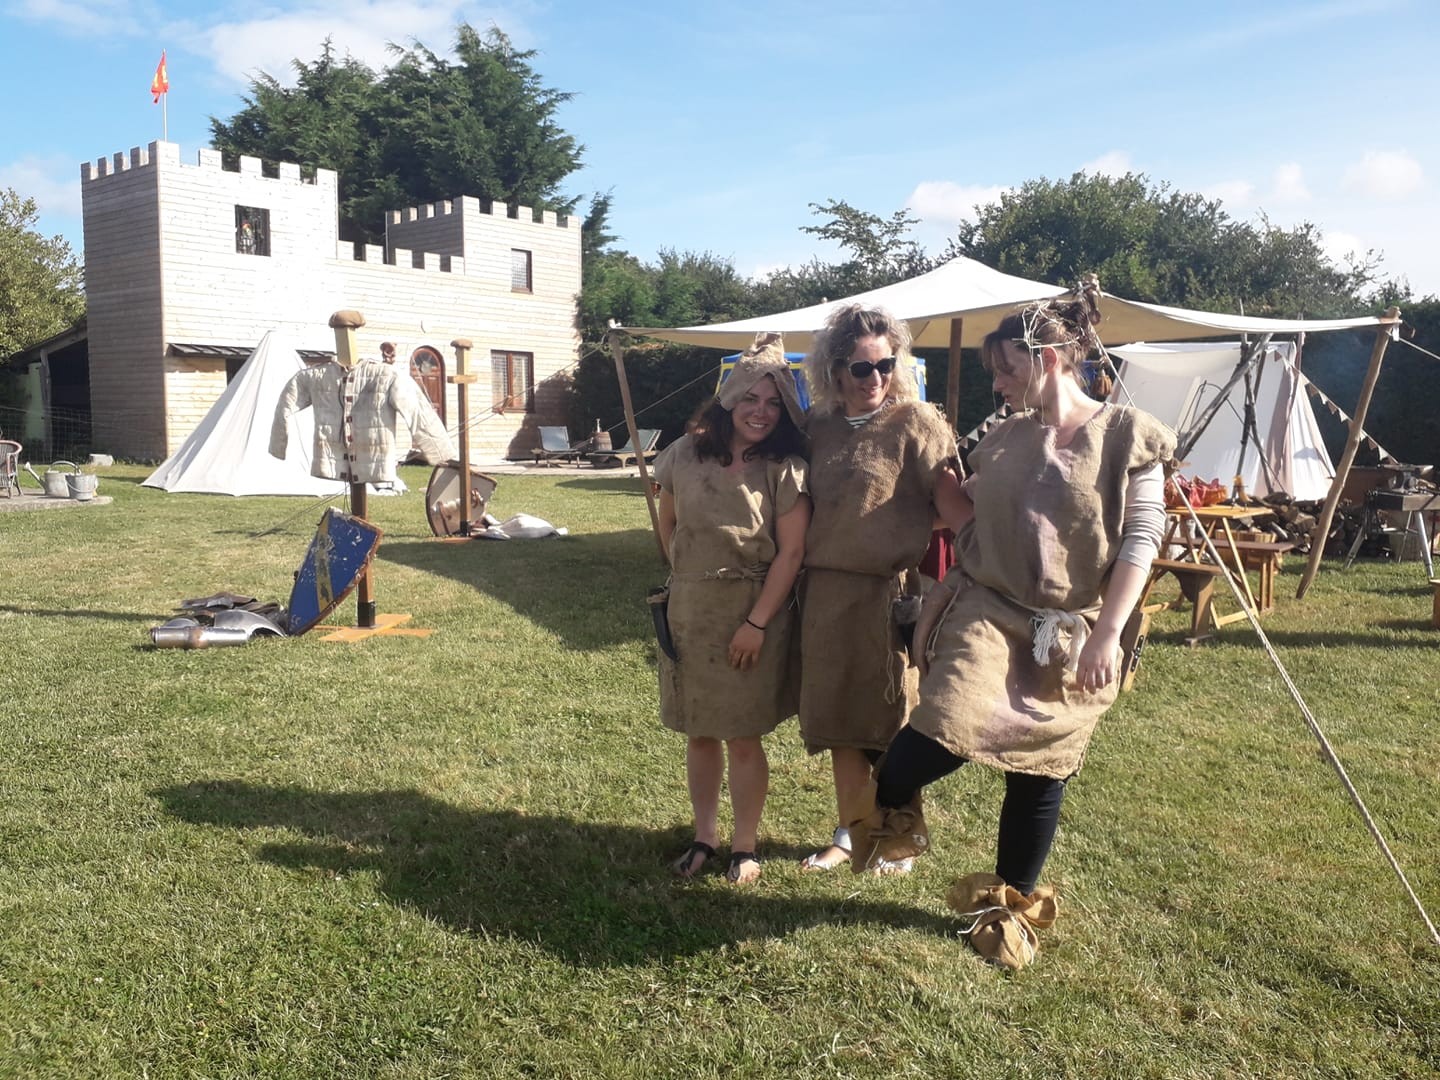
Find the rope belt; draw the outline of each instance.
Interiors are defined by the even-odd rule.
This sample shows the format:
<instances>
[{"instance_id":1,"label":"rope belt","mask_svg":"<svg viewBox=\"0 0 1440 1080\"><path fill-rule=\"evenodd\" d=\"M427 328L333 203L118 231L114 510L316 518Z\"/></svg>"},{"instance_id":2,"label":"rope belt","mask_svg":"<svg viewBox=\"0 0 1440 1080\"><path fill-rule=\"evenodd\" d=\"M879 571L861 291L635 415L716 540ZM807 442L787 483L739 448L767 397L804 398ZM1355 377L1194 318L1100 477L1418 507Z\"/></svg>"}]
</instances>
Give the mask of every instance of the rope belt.
<instances>
[{"instance_id":1,"label":"rope belt","mask_svg":"<svg viewBox=\"0 0 1440 1080\"><path fill-rule=\"evenodd\" d=\"M758 563L742 567L723 567L705 571L673 572L670 576L672 581L764 581L770 567L770 563Z\"/></svg>"}]
</instances>

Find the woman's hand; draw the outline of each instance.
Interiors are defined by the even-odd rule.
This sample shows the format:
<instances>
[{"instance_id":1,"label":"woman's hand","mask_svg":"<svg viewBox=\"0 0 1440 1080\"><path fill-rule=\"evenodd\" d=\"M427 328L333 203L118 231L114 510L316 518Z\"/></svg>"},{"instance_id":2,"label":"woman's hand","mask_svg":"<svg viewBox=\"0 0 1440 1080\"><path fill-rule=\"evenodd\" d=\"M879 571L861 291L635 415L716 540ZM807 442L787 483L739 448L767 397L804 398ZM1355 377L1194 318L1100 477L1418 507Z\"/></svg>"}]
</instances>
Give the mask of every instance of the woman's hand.
<instances>
[{"instance_id":1,"label":"woman's hand","mask_svg":"<svg viewBox=\"0 0 1440 1080\"><path fill-rule=\"evenodd\" d=\"M1097 629L1087 639L1081 651L1075 676L1080 688L1088 692L1094 692L1103 689L1118 677L1120 662L1119 633L1102 631Z\"/></svg>"},{"instance_id":2,"label":"woman's hand","mask_svg":"<svg viewBox=\"0 0 1440 1080\"><path fill-rule=\"evenodd\" d=\"M730 664L733 668L743 671L751 670L757 663L764 641L764 632L748 622L743 622L733 636L729 646L728 655Z\"/></svg>"}]
</instances>

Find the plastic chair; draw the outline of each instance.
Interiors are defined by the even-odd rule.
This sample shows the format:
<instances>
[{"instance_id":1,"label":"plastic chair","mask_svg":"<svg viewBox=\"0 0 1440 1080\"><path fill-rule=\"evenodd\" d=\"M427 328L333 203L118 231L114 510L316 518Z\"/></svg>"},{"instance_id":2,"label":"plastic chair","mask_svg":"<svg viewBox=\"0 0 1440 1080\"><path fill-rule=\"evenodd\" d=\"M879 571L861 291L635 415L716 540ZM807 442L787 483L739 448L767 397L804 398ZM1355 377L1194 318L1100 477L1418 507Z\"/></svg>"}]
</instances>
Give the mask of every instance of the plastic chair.
<instances>
[{"instance_id":1,"label":"plastic chair","mask_svg":"<svg viewBox=\"0 0 1440 1080\"><path fill-rule=\"evenodd\" d=\"M20 465L20 457L23 447L21 443L11 440L0 439L0 482L8 498L21 494L18 482L18 473Z\"/></svg>"},{"instance_id":2,"label":"plastic chair","mask_svg":"<svg viewBox=\"0 0 1440 1080\"><path fill-rule=\"evenodd\" d=\"M550 464L562 461L577 461L583 452L584 443L572 445L569 440L568 429L563 426L540 426L541 447L532 451L536 462Z\"/></svg>"}]
</instances>

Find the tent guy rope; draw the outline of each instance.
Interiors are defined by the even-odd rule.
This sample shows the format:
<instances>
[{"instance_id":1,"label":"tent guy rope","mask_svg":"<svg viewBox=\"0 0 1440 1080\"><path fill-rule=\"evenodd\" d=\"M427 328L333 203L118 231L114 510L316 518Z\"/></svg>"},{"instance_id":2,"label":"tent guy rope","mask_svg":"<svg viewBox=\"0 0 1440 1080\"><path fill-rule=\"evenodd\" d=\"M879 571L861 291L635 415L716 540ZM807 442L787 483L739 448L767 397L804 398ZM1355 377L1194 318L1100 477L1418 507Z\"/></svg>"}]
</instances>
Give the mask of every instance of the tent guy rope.
<instances>
[{"instance_id":1,"label":"tent guy rope","mask_svg":"<svg viewBox=\"0 0 1440 1080\"><path fill-rule=\"evenodd\" d=\"M1350 800L1359 813L1366 827L1424 923L1434 944L1440 947L1440 934L1395 856L1337 754L1261 626L1257 615L1250 604L1246 603L1234 578L1229 574L1223 574L1239 607L1243 611L1262 646L1319 745L1325 758L1337 774ZM1179 490L1178 494L1199 537L1203 539L1207 554L1218 565L1225 565L1212 540L1205 530L1183 490Z\"/></svg>"}]
</instances>

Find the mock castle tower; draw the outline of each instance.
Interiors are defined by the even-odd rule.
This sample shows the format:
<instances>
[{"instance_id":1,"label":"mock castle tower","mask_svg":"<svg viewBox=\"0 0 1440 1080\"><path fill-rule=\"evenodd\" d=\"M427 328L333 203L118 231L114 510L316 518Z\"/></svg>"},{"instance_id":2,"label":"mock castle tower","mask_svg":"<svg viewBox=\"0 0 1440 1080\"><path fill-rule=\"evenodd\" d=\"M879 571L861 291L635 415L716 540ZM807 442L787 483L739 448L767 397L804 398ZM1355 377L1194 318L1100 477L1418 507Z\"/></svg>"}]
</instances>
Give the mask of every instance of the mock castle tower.
<instances>
[{"instance_id":1,"label":"mock castle tower","mask_svg":"<svg viewBox=\"0 0 1440 1080\"><path fill-rule=\"evenodd\" d=\"M472 196L388 213L385 245L358 245L338 239L337 175L281 162L269 176L258 158L241 156L238 170L225 169L219 151L202 149L194 166L181 163L178 144L157 142L81 166L94 445L137 459L166 457L188 435L223 389L237 351L250 349L268 329L283 325L317 350L326 350L328 313L346 307L367 315L361 353L377 357L379 340L397 341L403 358L424 352L425 364L442 368L434 389L442 415L450 416L442 374L451 339L474 339L481 373L489 350L494 404L505 410L474 428L479 453L497 456L528 450L537 424L563 421L563 401L547 389L547 376L573 363L578 345L576 302L580 286L579 221L521 208L514 218ZM482 382L472 398L478 414L485 409Z\"/></svg>"}]
</instances>

